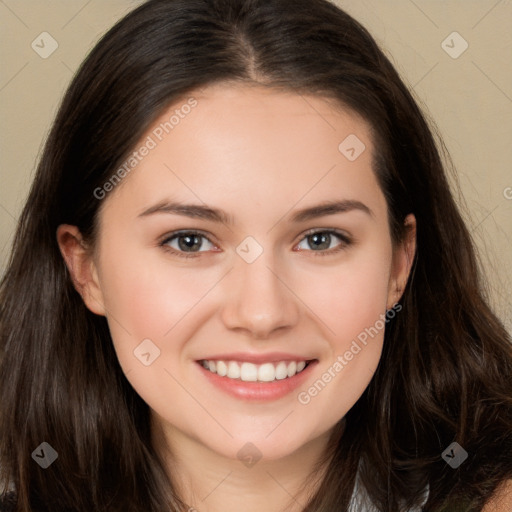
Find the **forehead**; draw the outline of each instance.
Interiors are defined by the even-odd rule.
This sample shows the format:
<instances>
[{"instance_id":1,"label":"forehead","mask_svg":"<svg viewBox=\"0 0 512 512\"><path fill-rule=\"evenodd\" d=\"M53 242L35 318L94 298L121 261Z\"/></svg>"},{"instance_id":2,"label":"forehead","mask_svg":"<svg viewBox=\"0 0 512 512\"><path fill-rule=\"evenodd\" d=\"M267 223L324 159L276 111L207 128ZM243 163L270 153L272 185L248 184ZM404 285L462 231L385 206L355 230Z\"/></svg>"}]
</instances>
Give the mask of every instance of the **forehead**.
<instances>
[{"instance_id":1,"label":"forehead","mask_svg":"<svg viewBox=\"0 0 512 512\"><path fill-rule=\"evenodd\" d=\"M218 83L197 91L193 96L198 105L179 122L183 125L188 124L194 131L198 141L206 143L212 142L229 145L240 151L245 147L249 150L257 143L265 143L260 149L260 154L264 149L267 156L279 158L283 154L302 155L311 154L313 149L334 149L337 156L339 142L344 135L357 134L365 141L366 146L371 146L369 125L356 113L332 99L323 97L249 84ZM155 122L156 129L169 118L169 111L178 110L184 105L184 99L174 105Z\"/></svg>"},{"instance_id":2,"label":"forehead","mask_svg":"<svg viewBox=\"0 0 512 512\"><path fill-rule=\"evenodd\" d=\"M132 169L112 196L121 195L135 208L143 208L156 201L178 196L182 200L191 200L211 203L210 199L226 201L243 199L260 205L280 202L292 205L306 196L312 201L325 199L326 194L332 196L339 190L337 198L366 195L379 191L372 169L373 146L370 126L358 115L327 98L251 85L219 83L195 91L169 107L159 116L139 142L135 151L148 147Z\"/></svg>"}]
</instances>

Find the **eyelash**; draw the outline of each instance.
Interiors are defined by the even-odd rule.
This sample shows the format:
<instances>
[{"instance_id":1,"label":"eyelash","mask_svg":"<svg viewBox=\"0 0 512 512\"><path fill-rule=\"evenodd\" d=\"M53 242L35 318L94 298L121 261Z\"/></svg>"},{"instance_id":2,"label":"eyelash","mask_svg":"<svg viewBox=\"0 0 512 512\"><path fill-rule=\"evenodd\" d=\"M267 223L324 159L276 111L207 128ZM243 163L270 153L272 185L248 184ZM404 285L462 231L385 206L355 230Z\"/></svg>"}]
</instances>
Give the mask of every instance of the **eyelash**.
<instances>
[{"instance_id":1,"label":"eyelash","mask_svg":"<svg viewBox=\"0 0 512 512\"><path fill-rule=\"evenodd\" d=\"M317 234L326 234L333 235L340 239L341 243L332 249L318 251L310 250L305 251L317 253L318 256L328 256L339 252L347 248L353 243L352 239L345 234L336 230L328 229L312 229L303 234L303 235L298 244L309 236ZM165 237L159 244L163 249L183 258L194 258L200 256L201 252L208 252L206 251L201 251L188 253L183 251L178 251L166 245L171 241L182 236L190 235L203 237L211 243L215 245L205 234L199 231L188 231L176 231ZM303 249L298 251L303 253Z\"/></svg>"}]
</instances>

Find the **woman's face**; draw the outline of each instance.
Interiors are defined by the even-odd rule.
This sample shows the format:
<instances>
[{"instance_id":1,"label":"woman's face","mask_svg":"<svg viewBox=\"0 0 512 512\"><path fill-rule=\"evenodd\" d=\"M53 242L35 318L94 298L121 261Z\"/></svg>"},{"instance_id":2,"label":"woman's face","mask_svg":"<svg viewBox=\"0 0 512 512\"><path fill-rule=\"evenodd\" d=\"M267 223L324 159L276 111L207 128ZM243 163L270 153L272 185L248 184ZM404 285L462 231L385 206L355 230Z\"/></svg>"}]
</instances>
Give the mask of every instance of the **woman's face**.
<instances>
[{"instance_id":1,"label":"woman's face","mask_svg":"<svg viewBox=\"0 0 512 512\"><path fill-rule=\"evenodd\" d=\"M406 281L412 255L399 246L393 250L388 224L386 201L371 168L373 147L368 124L352 113L338 110L321 98L247 86L222 84L208 87L166 110L135 148L137 165L117 175L125 177L103 201L90 281L83 296L90 309L107 317L120 365L136 392L143 398L167 433L185 436L226 457L259 456L269 459L281 458L329 431L358 400L375 372L382 350L386 309L394 306ZM214 362L216 375L200 363L205 360Z\"/></svg>"}]
</instances>

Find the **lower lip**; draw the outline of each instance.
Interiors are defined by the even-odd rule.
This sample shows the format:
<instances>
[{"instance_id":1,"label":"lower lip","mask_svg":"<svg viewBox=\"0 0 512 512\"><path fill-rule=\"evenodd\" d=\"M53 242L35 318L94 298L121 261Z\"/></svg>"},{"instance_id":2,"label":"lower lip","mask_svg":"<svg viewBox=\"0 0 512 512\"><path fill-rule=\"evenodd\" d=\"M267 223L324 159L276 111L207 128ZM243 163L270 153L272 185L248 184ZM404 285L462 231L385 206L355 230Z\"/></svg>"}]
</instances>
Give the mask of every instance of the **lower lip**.
<instances>
[{"instance_id":1,"label":"lower lip","mask_svg":"<svg viewBox=\"0 0 512 512\"><path fill-rule=\"evenodd\" d=\"M196 362L203 375L208 379L210 383L233 397L244 400L265 401L277 400L287 395L299 387L310 375L318 361L314 360L300 372L291 377L280 380L275 380L271 382L247 382L237 379L233 379L226 377L222 377L204 368L200 362Z\"/></svg>"}]
</instances>

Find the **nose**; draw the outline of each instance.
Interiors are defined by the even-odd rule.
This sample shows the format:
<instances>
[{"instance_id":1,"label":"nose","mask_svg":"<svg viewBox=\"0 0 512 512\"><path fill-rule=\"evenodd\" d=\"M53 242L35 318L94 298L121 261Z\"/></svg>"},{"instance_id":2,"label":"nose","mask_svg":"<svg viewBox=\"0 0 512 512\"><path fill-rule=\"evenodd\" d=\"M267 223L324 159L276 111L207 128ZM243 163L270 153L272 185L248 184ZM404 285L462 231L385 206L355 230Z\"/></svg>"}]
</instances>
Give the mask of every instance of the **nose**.
<instances>
[{"instance_id":1,"label":"nose","mask_svg":"<svg viewBox=\"0 0 512 512\"><path fill-rule=\"evenodd\" d=\"M222 312L222 320L228 329L249 333L251 337L264 339L269 337L273 332L280 330L285 331L296 325L300 317L300 301L294 292L289 279L289 273L284 273L276 269L271 256L265 252L254 262L248 263L241 259L235 263L235 267L230 273L229 278L225 283L226 298Z\"/></svg>"}]
</instances>

